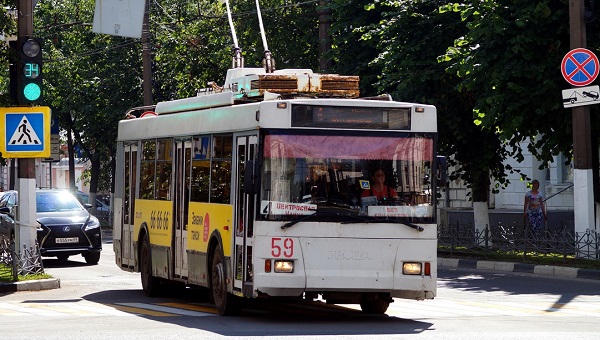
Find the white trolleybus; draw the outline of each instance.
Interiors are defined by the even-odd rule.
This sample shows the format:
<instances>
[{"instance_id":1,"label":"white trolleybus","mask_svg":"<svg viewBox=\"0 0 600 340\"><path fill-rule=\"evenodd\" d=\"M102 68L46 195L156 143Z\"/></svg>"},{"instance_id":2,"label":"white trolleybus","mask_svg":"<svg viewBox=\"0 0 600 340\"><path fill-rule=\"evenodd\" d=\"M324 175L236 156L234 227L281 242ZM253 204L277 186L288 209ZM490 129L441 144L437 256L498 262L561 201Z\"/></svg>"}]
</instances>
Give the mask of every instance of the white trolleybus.
<instances>
[{"instance_id":1,"label":"white trolleybus","mask_svg":"<svg viewBox=\"0 0 600 340\"><path fill-rule=\"evenodd\" d=\"M214 86L195 97L158 103L152 113L139 118L121 120L118 130L117 172L114 200L114 248L117 264L122 270L140 272L144 292L151 297L175 283L208 288L220 315L236 313L245 298L292 297L338 304L359 304L365 313L384 313L394 298L433 299L436 294L437 267L436 262L437 235L436 230L436 107L426 105L393 101L390 97L358 98L358 77L318 74L308 70L283 70L267 73L261 68L237 68L229 70L223 87Z\"/></svg>"}]
</instances>

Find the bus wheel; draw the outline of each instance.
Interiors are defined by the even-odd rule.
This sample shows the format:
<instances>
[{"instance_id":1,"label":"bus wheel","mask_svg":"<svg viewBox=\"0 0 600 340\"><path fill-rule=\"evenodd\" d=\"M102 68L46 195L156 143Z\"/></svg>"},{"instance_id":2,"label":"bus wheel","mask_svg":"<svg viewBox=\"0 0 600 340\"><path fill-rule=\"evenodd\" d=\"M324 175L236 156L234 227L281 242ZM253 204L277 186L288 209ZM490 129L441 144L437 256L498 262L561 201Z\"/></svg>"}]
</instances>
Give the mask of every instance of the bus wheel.
<instances>
[{"instance_id":1,"label":"bus wheel","mask_svg":"<svg viewBox=\"0 0 600 340\"><path fill-rule=\"evenodd\" d=\"M387 310L389 306L390 302L386 300L380 299L374 299L372 300L366 300L361 302L360 305L363 312L363 313L370 314L384 314Z\"/></svg>"},{"instance_id":2,"label":"bus wheel","mask_svg":"<svg viewBox=\"0 0 600 340\"><path fill-rule=\"evenodd\" d=\"M141 281L143 290L146 296L154 296L158 295L160 283L158 279L152 276L152 268L151 249L149 240L148 236L143 236L140 254L140 261Z\"/></svg>"},{"instance_id":3,"label":"bus wheel","mask_svg":"<svg viewBox=\"0 0 600 340\"><path fill-rule=\"evenodd\" d=\"M238 314L240 310L239 301L237 301L236 297L229 293L227 291L225 264L224 256L220 246L218 246L213 253L211 271L211 286L213 298L215 304L218 312L221 315L233 315Z\"/></svg>"}]
</instances>

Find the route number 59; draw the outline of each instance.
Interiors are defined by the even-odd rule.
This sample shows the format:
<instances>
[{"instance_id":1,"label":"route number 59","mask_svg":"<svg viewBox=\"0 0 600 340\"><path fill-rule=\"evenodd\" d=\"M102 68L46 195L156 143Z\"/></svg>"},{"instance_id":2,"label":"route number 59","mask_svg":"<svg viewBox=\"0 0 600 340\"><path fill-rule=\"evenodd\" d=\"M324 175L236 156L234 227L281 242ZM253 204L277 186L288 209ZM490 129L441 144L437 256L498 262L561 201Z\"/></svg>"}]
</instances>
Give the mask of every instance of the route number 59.
<instances>
[{"instance_id":1,"label":"route number 59","mask_svg":"<svg viewBox=\"0 0 600 340\"><path fill-rule=\"evenodd\" d=\"M271 255L276 258L283 256L283 257L290 258L293 256L294 248L294 243L292 238L287 238L283 239L279 237L273 237L271 243L272 250Z\"/></svg>"}]
</instances>

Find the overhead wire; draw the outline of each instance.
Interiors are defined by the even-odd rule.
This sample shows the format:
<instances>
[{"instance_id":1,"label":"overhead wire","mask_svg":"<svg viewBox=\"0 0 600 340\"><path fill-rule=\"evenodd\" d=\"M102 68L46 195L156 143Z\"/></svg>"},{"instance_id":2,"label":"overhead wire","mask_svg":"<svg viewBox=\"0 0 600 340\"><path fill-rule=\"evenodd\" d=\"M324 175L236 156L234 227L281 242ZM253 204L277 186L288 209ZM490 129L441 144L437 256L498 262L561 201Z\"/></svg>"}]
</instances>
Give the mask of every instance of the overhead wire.
<instances>
[{"instance_id":1,"label":"overhead wire","mask_svg":"<svg viewBox=\"0 0 600 340\"><path fill-rule=\"evenodd\" d=\"M49 59L48 62L54 62L61 61L72 58L87 57L95 54L104 53L111 50L142 43L138 40L132 40L130 41L122 42L104 47L84 52L71 55L63 58L55 59ZM270 12L282 9L302 6L318 2L320 0L309 0L296 3L283 5L260 10L252 10L235 13L231 13L232 18L238 18L249 15L260 15L260 12ZM160 22L153 20L153 23L161 27L166 28L173 25L189 23L195 21L199 18L213 20L217 19L220 20L226 18L228 14L220 15L203 15L199 14L182 21ZM74 22L67 24L59 24L46 27L46 29L65 27L65 25L74 26L72 25L91 26L91 24L82 22ZM163 13L164 14L171 18L164 7L159 5L157 0L154 0L153 3L157 4ZM266 38L263 38L263 45L266 46Z\"/></svg>"}]
</instances>

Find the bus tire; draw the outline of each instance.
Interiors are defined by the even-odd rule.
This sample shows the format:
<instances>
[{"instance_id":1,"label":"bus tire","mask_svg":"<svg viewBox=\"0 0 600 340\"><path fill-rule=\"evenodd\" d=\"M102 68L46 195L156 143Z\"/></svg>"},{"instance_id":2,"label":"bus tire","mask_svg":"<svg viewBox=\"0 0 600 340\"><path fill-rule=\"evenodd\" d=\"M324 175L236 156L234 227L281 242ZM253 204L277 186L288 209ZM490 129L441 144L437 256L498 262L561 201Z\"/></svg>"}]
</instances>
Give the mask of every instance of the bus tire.
<instances>
[{"instance_id":1,"label":"bus tire","mask_svg":"<svg viewBox=\"0 0 600 340\"><path fill-rule=\"evenodd\" d=\"M372 300L367 300L360 302L361 309L363 313L370 314L380 314L378 315L384 314L387 310L389 306L390 302L382 299L374 299Z\"/></svg>"},{"instance_id":2,"label":"bus tire","mask_svg":"<svg viewBox=\"0 0 600 340\"><path fill-rule=\"evenodd\" d=\"M238 299L233 295L227 292L226 274L225 265L225 260L221 246L217 246L214 251L212 256L211 273L211 284L212 296L217 310L220 315L234 315L239 314L240 308Z\"/></svg>"},{"instance_id":3,"label":"bus tire","mask_svg":"<svg viewBox=\"0 0 600 340\"><path fill-rule=\"evenodd\" d=\"M140 263L141 281L143 290L145 295L149 297L156 296L159 294L159 288L160 282L158 278L152 276L152 265L151 248L148 235L144 235L141 245L140 256Z\"/></svg>"}]
</instances>

